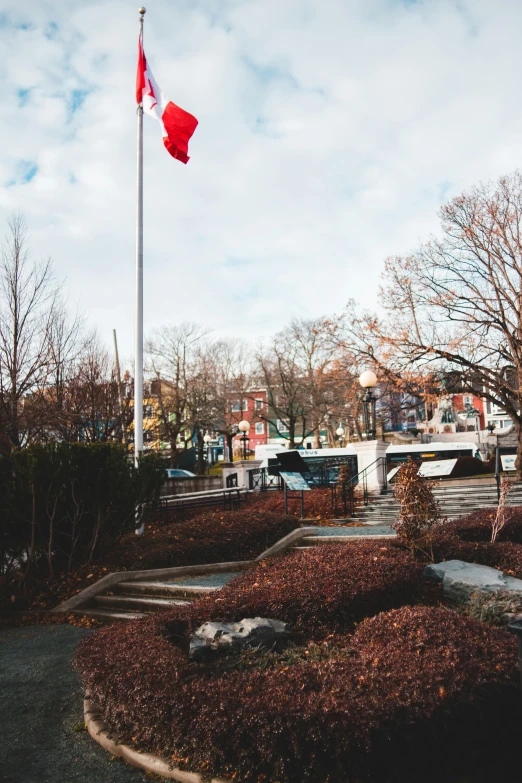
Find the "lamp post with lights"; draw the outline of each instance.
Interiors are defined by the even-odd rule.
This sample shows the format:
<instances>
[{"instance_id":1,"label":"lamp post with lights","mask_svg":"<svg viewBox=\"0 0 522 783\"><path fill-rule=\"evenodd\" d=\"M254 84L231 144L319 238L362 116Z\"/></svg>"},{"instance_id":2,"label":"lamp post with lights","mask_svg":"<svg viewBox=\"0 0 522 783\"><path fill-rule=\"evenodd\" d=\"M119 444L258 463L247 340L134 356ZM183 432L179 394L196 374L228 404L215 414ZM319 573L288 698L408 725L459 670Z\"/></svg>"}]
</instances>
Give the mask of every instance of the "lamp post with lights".
<instances>
[{"instance_id":1,"label":"lamp post with lights","mask_svg":"<svg viewBox=\"0 0 522 783\"><path fill-rule=\"evenodd\" d=\"M343 445L344 434L345 436L345 431L341 423L338 428L336 430L336 434L338 438L341 449Z\"/></svg>"},{"instance_id":2,"label":"lamp post with lights","mask_svg":"<svg viewBox=\"0 0 522 783\"><path fill-rule=\"evenodd\" d=\"M247 448L249 441L248 434L250 427L250 423L246 420L242 420L238 426L239 431L242 433L241 440L242 459L247 460Z\"/></svg>"},{"instance_id":3,"label":"lamp post with lights","mask_svg":"<svg viewBox=\"0 0 522 783\"><path fill-rule=\"evenodd\" d=\"M211 435L207 432L204 436L203 440L206 446L207 450L207 470L208 474L210 472L211 462L211 454L210 443L212 439Z\"/></svg>"},{"instance_id":4,"label":"lamp post with lights","mask_svg":"<svg viewBox=\"0 0 522 783\"><path fill-rule=\"evenodd\" d=\"M364 410L364 427L367 440L374 440L376 437L376 397L374 390L377 383L377 377L374 372L370 370L366 370L360 375L359 380L361 387L365 390L365 394L363 398Z\"/></svg>"}]
</instances>

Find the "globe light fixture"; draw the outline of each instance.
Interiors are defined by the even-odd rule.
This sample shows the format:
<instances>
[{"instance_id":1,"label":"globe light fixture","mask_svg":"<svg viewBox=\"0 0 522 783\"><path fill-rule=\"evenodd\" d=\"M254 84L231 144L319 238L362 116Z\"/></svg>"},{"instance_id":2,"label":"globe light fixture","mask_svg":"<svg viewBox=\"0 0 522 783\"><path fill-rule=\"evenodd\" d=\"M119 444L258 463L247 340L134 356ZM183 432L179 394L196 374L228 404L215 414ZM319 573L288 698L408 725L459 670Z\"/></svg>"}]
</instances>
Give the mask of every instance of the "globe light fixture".
<instances>
[{"instance_id":1,"label":"globe light fixture","mask_svg":"<svg viewBox=\"0 0 522 783\"><path fill-rule=\"evenodd\" d=\"M345 431L341 423L338 428L336 430L336 434L339 440L340 446L342 449L344 434L345 436Z\"/></svg>"},{"instance_id":2,"label":"globe light fixture","mask_svg":"<svg viewBox=\"0 0 522 783\"><path fill-rule=\"evenodd\" d=\"M377 377L375 373L370 370L366 370L361 374L359 378L359 382L362 388L366 389L370 388L374 388L377 384Z\"/></svg>"},{"instance_id":3,"label":"globe light fixture","mask_svg":"<svg viewBox=\"0 0 522 783\"><path fill-rule=\"evenodd\" d=\"M376 435L376 402L377 396L373 391L378 381L376 374L370 370L366 370L359 376L359 382L362 388L366 390L363 399L364 409L364 427L367 440L375 439Z\"/></svg>"}]
</instances>

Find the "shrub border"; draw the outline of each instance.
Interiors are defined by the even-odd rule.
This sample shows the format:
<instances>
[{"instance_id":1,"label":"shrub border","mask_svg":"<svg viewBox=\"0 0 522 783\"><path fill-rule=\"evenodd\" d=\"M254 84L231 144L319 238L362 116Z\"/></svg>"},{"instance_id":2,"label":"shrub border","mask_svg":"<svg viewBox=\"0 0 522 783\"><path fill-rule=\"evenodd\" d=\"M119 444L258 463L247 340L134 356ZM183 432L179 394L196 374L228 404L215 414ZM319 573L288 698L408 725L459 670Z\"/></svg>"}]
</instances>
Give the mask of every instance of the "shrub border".
<instances>
[{"instance_id":1,"label":"shrub border","mask_svg":"<svg viewBox=\"0 0 522 783\"><path fill-rule=\"evenodd\" d=\"M199 773L181 770L173 766L163 757L150 753L140 752L125 744L120 744L114 736L109 731L101 716L93 710L89 694L86 693L84 699L84 720L86 728L91 737L105 750L129 764L155 774L166 779L178 781L178 783L230 783L230 779L212 777L206 778Z\"/></svg>"}]
</instances>

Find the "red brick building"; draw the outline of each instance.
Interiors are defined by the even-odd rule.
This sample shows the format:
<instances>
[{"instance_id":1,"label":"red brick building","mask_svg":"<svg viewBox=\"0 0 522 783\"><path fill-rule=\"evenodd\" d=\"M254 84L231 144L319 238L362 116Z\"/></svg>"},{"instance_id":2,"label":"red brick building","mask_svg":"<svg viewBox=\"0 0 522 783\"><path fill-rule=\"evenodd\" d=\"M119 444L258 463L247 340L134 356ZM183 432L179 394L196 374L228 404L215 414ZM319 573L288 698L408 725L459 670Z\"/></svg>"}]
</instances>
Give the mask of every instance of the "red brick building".
<instances>
[{"instance_id":1,"label":"red brick building","mask_svg":"<svg viewBox=\"0 0 522 783\"><path fill-rule=\"evenodd\" d=\"M265 445L268 441L268 423L259 416L266 416L267 396L266 389L252 389L240 399L233 402L232 411L233 422L237 424L239 420L244 420L250 422L250 428L247 434L249 439L248 448L251 453L255 452L255 447L259 445ZM241 435L239 433L234 439L234 452L237 457L240 453Z\"/></svg>"}]
</instances>

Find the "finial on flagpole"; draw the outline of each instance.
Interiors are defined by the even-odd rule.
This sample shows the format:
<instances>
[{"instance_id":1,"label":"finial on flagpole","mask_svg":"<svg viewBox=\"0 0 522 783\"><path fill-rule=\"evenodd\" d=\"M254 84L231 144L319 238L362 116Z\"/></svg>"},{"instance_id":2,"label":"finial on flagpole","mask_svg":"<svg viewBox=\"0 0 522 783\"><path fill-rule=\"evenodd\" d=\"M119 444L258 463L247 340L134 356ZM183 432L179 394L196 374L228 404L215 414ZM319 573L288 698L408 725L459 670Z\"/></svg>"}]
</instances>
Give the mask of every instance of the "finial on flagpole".
<instances>
[{"instance_id":1,"label":"finial on flagpole","mask_svg":"<svg viewBox=\"0 0 522 783\"><path fill-rule=\"evenodd\" d=\"M142 16L146 13L146 9L145 7L141 7L138 9L138 13Z\"/></svg>"}]
</instances>

